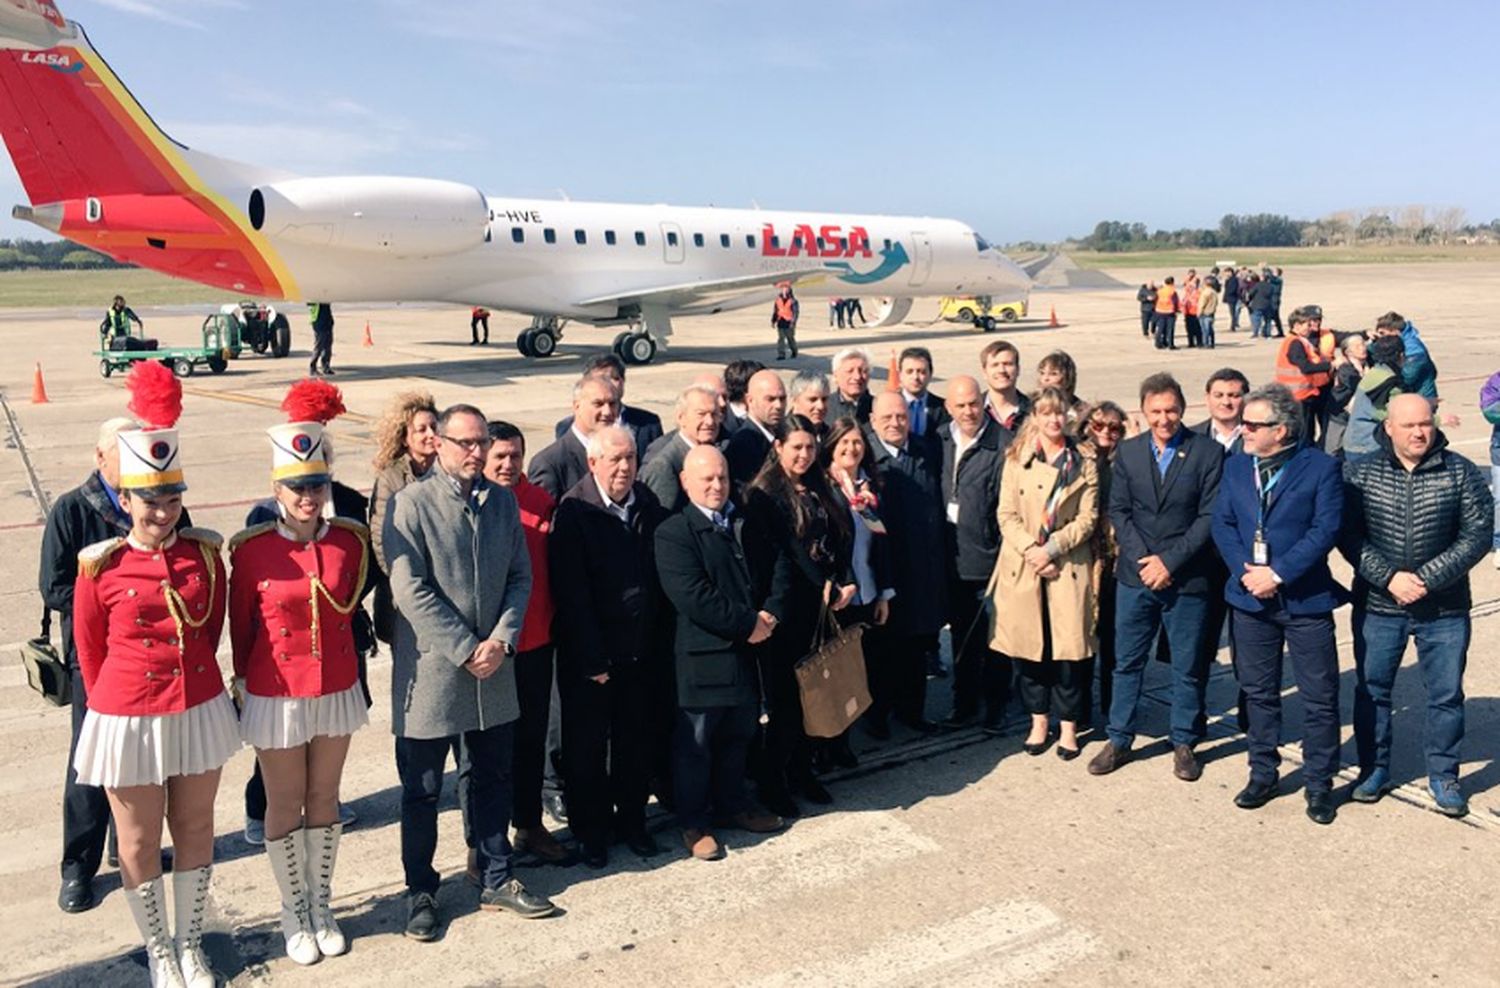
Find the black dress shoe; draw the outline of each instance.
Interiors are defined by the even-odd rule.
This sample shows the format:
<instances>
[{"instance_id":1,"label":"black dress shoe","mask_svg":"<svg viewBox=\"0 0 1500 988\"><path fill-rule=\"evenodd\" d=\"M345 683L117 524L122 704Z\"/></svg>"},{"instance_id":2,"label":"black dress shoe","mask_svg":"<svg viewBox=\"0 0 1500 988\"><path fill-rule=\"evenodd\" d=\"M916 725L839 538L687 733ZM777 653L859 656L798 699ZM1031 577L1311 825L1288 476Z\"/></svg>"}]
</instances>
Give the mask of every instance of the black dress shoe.
<instances>
[{"instance_id":1,"label":"black dress shoe","mask_svg":"<svg viewBox=\"0 0 1500 988\"><path fill-rule=\"evenodd\" d=\"M864 727L868 734L877 740L884 741L890 740L892 736L889 724L885 719L875 719L865 718Z\"/></svg>"},{"instance_id":2,"label":"black dress shoe","mask_svg":"<svg viewBox=\"0 0 1500 988\"><path fill-rule=\"evenodd\" d=\"M524 918L539 918L552 915L556 910L554 903L545 896L528 891L519 880L512 878L496 889L483 889L479 898L479 906L481 910L493 911L506 910Z\"/></svg>"},{"instance_id":3,"label":"black dress shoe","mask_svg":"<svg viewBox=\"0 0 1500 988\"><path fill-rule=\"evenodd\" d=\"M903 725L916 732L923 735L930 735L936 733L939 729L937 724L924 718L904 718L898 718Z\"/></svg>"},{"instance_id":4,"label":"black dress shoe","mask_svg":"<svg viewBox=\"0 0 1500 988\"><path fill-rule=\"evenodd\" d=\"M1081 748L1068 748L1059 743L1055 749L1058 758L1064 761L1070 761L1078 758L1081 753Z\"/></svg>"},{"instance_id":5,"label":"black dress shoe","mask_svg":"<svg viewBox=\"0 0 1500 988\"><path fill-rule=\"evenodd\" d=\"M94 893L92 880L78 879L67 879L62 882L57 901L59 908L66 913L81 913L90 910L97 904Z\"/></svg>"},{"instance_id":6,"label":"black dress shoe","mask_svg":"<svg viewBox=\"0 0 1500 988\"><path fill-rule=\"evenodd\" d=\"M435 901L432 895L425 893L416 893L410 896L408 920L404 932L406 937L422 942L429 942L437 938L439 927L439 917Z\"/></svg>"},{"instance_id":7,"label":"black dress shoe","mask_svg":"<svg viewBox=\"0 0 1500 988\"><path fill-rule=\"evenodd\" d=\"M1277 786L1278 780L1274 778L1267 780L1260 780L1252 777L1247 784L1234 798L1234 804L1239 808L1249 810L1258 809L1264 806L1278 795Z\"/></svg>"},{"instance_id":8,"label":"black dress shoe","mask_svg":"<svg viewBox=\"0 0 1500 988\"><path fill-rule=\"evenodd\" d=\"M643 858L650 858L660 853L661 849L649 833L643 830L627 835L624 839L624 843L629 850Z\"/></svg>"},{"instance_id":9,"label":"black dress shoe","mask_svg":"<svg viewBox=\"0 0 1500 988\"><path fill-rule=\"evenodd\" d=\"M1034 743L1027 741L1023 742L1023 751L1030 756L1039 756L1045 752L1049 745L1049 739L1045 737L1042 741Z\"/></svg>"},{"instance_id":10,"label":"black dress shoe","mask_svg":"<svg viewBox=\"0 0 1500 988\"><path fill-rule=\"evenodd\" d=\"M583 864L592 869L602 869L608 866L608 849L606 844L602 842L585 842L580 845L578 855Z\"/></svg>"},{"instance_id":11,"label":"black dress shoe","mask_svg":"<svg viewBox=\"0 0 1500 988\"><path fill-rule=\"evenodd\" d=\"M833 803L833 797L826 788L814 778L809 778L802 781L798 786L798 793L804 798L813 803L820 805L827 805Z\"/></svg>"},{"instance_id":12,"label":"black dress shoe","mask_svg":"<svg viewBox=\"0 0 1500 988\"><path fill-rule=\"evenodd\" d=\"M1320 825L1328 825L1334 822L1337 812L1336 806L1331 791L1321 791L1315 792L1309 791L1306 795L1306 813L1309 819Z\"/></svg>"},{"instance_id":13,"label":"black dress shoe","mask_svg":"<svg viewBox=\"0 0 1500 988\"><path fill-rule=\"evenodd\" d=\"M785 819L795 818L801 815L800 809L788 791L782 789L772 790L763 788L759 793L759 799L763 806L771 812Z\"/></svg>"},{"instance_id":14,"label":"black dress shoe","mask_svg":"<svg viewBox=\"0 0 1500 988\"><path fill-rule=\"evenodd\" d=\"M543 805L546 812L558 825L566 825L568 821L568 815L565 801L562 795L557 793L543 795Z\"/></svg>"}]
</instances>

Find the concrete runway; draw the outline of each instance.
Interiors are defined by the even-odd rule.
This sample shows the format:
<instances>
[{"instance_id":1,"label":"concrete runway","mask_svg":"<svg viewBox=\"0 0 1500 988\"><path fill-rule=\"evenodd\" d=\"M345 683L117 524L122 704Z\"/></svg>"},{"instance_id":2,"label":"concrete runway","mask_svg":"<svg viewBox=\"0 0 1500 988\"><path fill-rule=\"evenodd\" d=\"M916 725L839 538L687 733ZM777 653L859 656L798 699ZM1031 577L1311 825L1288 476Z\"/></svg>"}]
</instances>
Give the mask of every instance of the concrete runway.
<instances>
[{"instance_id":1,"label":"concrete runway","mask_svg":"<svg viewBox=\"0 0 1500 988\"><path fill-rule=\"evenodd\" d=\"M217 969L235 984L792 984L1359 985L1499 984L1500 744L1500 577L1488 558L1476 571L1464 781L1474 812L1461 823L1438 816L1422 792L1420 675L1408 665L1398 686L1396 775L1407 786L1374 808L1346 803L1333 827L1317 828L1302 815L1296 691L1288 685L1282 797L1257 813L1237 810L1229 801L1247 777L1243 744L1221 717L1235 699L1225 651L1211 686L1212 735L1203 780L1190 786L1172 779L1166 743L1165 668L1154 666L1140 760L1105 780L1087 776L1084 763L1024 756L1018 730L994 741L969 730L922 741L905 734L879 749L857 732L863 764L831 782L837 804L768 839L728 834L729 859L708 865L686 859L668 819L657 819L667 853L648 863L618 852L607 870L521 868L522 879L556 898L564 915L533 923L475 911L475 893L461 882L463 849L454 800L443 815L438 865L449 878L439 899L450 922L439 944L403 940L395 776L389 731L389 658L372 664L373 724L354 739L343 795L361 816L342 847L335 902L353 952L302 973L282 953L269 865L239 838L247 751L227 765L217 807L218 852L208 946ZM102 905L79 917L54 908L68 717L27 690L13 645L0 650L0 982L87 986L144 983L143 956L112 870L101 875ZM613 331L570 331L553 360L526 362L511 345L526 319L496 315L489 348L469 348L466 310L339 307L335 362L350 414L335 425L341 480L368 488L371 424L394 389L431 388L440 404L466 400L519 424L536 450L564 413L580 358L607 345ZM0 374L8 420L0 428L0 643L33 636L39 607L35 586L43 504L85 477L97 422L125 411L121 380L100 380L91 352L98 317L10 311L0 321L7 357ZM1487 465L1489 429L1477 412L1477 388L1500 360L1490 320L1500 289L1500 264L1289 268L1284 310L1317 301L1337 328L1365 327L1393 307L1417 322L1440 368L1445 410L1463 418L1448 434L1458 450ZM1272 345L1230 333L1221 308L1218 350L1159 353L1139 336L1133 285L1169 271L1114 271L1131 289L1034 293L1032 319L997 333L1021 346L1025 385L1045 351L1065 347L1080 364L1080 394L1134 407L1138 379L1159 368L1177 372L1192 399L1211 370L1232 364L1259 382L1272 376ZM311 334L299 317L291 359L246 356L223 375L189 379L182 441L195 519L230 535L269 485L265 434L286 386L303 372ZM761 310L683 321L659 364L630 371L627 400L669 416L675 392L696 373L743 355L774 363L774 332ZM905 327L830 331L820 301L803 303L803 357L783 368L822 367L838 347L858 343L875 351L879 388L890 349L917 342L934 350L939 379L973 370L987 336L956 324L929 325L936 303L919 303ZM193 340L202 317L176 309L141 313L164 346ZM1340 613L1344 722L1348 725L1353 683L1346 609ZM34 362L42 361L51 404L28 403ZM930 681L930 713L946 712L948 681ZM376 345L359 346L368 318ZM1065 326L1045 328L1052 305Z\"/></svg>"}]
</instances>

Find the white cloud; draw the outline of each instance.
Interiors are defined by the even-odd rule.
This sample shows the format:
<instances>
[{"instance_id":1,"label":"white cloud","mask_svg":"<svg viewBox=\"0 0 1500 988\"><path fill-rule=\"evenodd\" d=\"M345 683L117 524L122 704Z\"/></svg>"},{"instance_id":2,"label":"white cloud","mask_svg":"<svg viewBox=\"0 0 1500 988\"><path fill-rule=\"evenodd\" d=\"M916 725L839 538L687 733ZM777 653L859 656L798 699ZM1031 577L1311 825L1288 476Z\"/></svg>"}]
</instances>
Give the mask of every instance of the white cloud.
<instances>
[{"instance_id":1,"label":"white cloud","mask_svg":"<svg viewBox=\"0 0 1500 988\"><path fill-rule=\"evenodd\" d=\"M206 30L205 25L189 16L184 11L209 9L230 10L243 10L248 8L241 0L91 0L95 4L121 12L172 25L197 30Z\"/></svg>"},{"instance_id":2,"label":"white cloud","mask_svg":"<svg viewBox=\"0 0 1500 988\"><path fill-rule=\"evenodd\" d=\"M191 148L210 154L273 167L305 175L335 174L358 170L369 162L390 156L401 150L401 139L395 133L364 130L341 131L324 126L287 123L254 124L238 123L198 123L181 121L164 124L164 129Z\"/></svg>"}]
</instances>

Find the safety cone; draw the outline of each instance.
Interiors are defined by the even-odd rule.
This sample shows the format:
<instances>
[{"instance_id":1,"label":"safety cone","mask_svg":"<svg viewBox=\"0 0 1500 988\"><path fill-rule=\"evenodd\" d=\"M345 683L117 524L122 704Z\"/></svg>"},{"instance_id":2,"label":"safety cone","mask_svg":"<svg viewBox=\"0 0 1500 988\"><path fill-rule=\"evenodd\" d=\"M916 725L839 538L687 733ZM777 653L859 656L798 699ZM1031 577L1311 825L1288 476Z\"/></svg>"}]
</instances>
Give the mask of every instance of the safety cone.
<instances>
[{"instance_id":1,"label":"safety cone","mask_svg":"<svg viewBox=\"0 0 1500 988\"><path fill-rule=\"evenodd\" d=\"M364 333L364 338L362 344L363 347L373 347L373 341L371 333L371 327L369 321L367 320Z\"/></svg>"},{"instance_id":2,"label":"safety cone","mask_svg":"<svg viewBox=\"0 0 1500 988\"><path fill-rule=\"evenodd\" d=\"M1054 304L1051 308L1050 313L1049 328L1060 328L1061 324L1059 321Z\"/></svg>"},{"instance_id":3,"label":"safety cone","mask_svg":"<svg viewBox=\"0 0 1500 988\"><path fill-rule=\"evenodd\" d=\"M31 398L31 404L44 404L50 402L45 387L41 365L39 360L35 366L33 386Z\"/></svg>"},{"instance_id":4,"label":"safety cone","mask_svg":"<svg viewBox=\"0 0 1500 988\"><path fill-rule=\"evenodd\" d=\"M890 392L900 391L899 353L895 348L891 348L888 366L888 377L886 385L886 390Z\"/></svg>"}]
</instances>

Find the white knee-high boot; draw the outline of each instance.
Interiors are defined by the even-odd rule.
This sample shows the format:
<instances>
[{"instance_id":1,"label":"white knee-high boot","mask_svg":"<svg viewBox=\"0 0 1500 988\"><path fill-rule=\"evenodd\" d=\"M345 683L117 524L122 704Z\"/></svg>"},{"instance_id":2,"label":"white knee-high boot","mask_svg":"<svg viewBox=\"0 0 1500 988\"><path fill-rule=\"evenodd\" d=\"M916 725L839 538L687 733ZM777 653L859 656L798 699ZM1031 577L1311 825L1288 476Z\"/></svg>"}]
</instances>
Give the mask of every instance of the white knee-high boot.
<instances>
[{"instance_id":1,"label":"white knee-high boot","mask_svg":"<svg viewBox=\"0 0 1500 988\"><path fill-rule=\"evenodd\" d=\"M188 988L215 988L216 981L211 967L200 946L212 869L210 865L189 871L173 873L172 882L173 887L174 941L183 981Z\"/></svg>"},{"instance_id":2,"label":"white knee-high boot","mask_svg":"<svg viewBox=\"0 0 1500 988\"><path fill-rule=\"evenodd\" d=\"M324 956L340 955L348 951L347 941L337 924L330 906L332 882L342 830L342 823L335 823L329 826L316 828L305 828L306 850L306 863L312 896L311 911L311 923L318 948Z\"/></svg>"},{"instance_id":3,"label":"white knee-high boot","mask_svg":"<svg viewBox=\"0 0 1500 988\"><path fill-rule=\"evenodd\" d=\"M153 988L185 988L167 919L163 878L159 876L151 881L125 891L126 900L146 946L148 971Z\"/></svg>"},{"instance_id":4,"label":"white knee-high boot","mask_svg":"<svg viewBox=\"0 0 1500 988\"><path fill-rule=\"evenodd\" d=\"M310 919L310 898L304 862L303 830L299 828L284 837L274 840L267 838L265 846L281 896L281 924L288 956L297 963L305 965L314 963L322 957L313 934Z\"/></svg>"}]
</instances>

